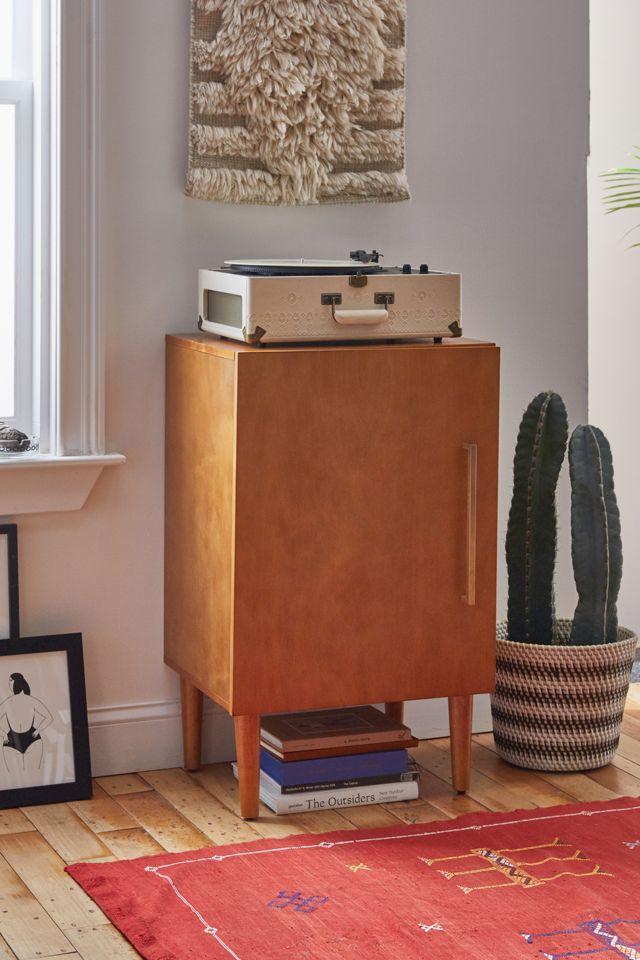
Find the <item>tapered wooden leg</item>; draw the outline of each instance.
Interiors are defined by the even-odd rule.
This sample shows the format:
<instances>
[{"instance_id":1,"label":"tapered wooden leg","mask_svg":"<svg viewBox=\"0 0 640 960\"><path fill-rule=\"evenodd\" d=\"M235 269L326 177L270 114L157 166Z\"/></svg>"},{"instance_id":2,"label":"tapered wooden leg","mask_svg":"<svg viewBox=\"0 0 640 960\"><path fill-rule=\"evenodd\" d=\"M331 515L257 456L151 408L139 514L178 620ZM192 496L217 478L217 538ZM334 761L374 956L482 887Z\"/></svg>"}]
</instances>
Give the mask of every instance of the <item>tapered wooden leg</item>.
<instances>
[{"instance_id":1,"label":"tapered wooden leg","mask_svg":"<svg viewBox=\"0 0 640 960\"><path fill-rule=\"evenodd\" d=\"M199 769L201 764L203 696L201 691L185 678L181 676L181 697L184 767L189 771L195 771Z\"/></svg>"},{"instance_id":2,"label":"tapered wooden leg","mask_svg":"<svg viewBox=\"0 0 640 960\"><path fill-rule=\"evenodd\" d=\"M395 702L385 702L385 714L394 721L402 724L404 721L404 701L397 701Z\"/></svg>"},{"instance_id":3,"label":"tapered wooden leg","mask_svg":"<svg viewBox=\"0 0 640 960\"><path fill-rule=\"evenodd\" d=\"M243 819L256 819L259 814L259 757L260 735L260 716L234 716L234 721L240 794L240 812Z\"/></svg>"},{"instance_id":4,"label":"tapered wooden leg","mask_svg":"<svg viewBox=\"0 0 640 960\"><path fill-rule=\"evenodd\" d=\"M450 742L451 747L452 781L454 789L460 793L466 792L469 786L470 778L470 768L473 696L449 696Z\"/></svg>"}]
</instances>

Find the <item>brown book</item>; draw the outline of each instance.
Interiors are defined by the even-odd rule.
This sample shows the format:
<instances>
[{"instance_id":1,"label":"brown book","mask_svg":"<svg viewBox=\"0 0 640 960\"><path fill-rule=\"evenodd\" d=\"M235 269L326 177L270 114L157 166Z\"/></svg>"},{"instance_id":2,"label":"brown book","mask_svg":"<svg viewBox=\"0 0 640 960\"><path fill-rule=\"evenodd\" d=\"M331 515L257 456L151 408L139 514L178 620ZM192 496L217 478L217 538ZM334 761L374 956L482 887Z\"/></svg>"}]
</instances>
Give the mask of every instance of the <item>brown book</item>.
<instances>
[{"instance_id":1,"label":"brown book","mask_svg":"<svg viewBox=\"0 0 640 960\"><path fill-rule=\"evenodd\" d=\"M320 759L331 757L401 749L410 749L419 745L419 740L412 736L399 742L387 741L361 744L354 746L346 746L304 751L284 752L261 740L261 747L283 762Z\"/></svg>"},{"instance_id":2,"label":"brown book","mask_svg":"<svg viewBox=\"0 0 640 960\"><path fill-rule=\"evenodd\" d=\"M394 742L402 746L404 741L412 737L410 729L371 706L356 707L267 716L262 719L261 736L263 741L283 752L291 752L355 746L370 743Z\"/></svg>"}]
</instances>

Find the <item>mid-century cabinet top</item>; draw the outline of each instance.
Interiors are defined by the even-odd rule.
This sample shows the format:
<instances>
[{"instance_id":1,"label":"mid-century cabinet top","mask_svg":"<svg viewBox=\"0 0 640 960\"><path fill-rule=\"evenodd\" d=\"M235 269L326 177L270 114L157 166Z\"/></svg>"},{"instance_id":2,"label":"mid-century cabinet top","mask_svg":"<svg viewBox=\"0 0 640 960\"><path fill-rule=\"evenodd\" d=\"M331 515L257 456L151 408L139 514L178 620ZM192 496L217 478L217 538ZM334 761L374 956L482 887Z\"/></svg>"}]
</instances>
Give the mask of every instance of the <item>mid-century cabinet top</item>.
<instances>
[{"instance_id":1,"label":"mid-century cabinet top","mask_svg":"<svg viewBox=\"0 0 640 960\"><path fill-rule=\"evenodd\" d=\"M168 346L173 345L201 352L226 359L236 359L238 355L245 354L266 358L273 353L283 353L316 351L324 353L339 351L422 350L458 349L462 347L474 347L483 348L496 347L492 342L480 341L468 338L448 338L437 344L430 340L414 340L387 342L382 341L378 342L317 343L313 342L306 343L276 344L258 346L217 337L204 333L192 334L167 334L166 341Z\"/></svg>"},{"instance_id":2,"label":"mid-century cabinet top","mask_svg":"<svg viewBox=\"0 0 640 960\"><path fill-rule=\"evenodd\" d=\"M486 692L493 687L494 659L499 350L494 345L459 339L442 343L346 344L256 347L195 334L167 338L165 637L165 661L235 715ZM470 484L471 450L477 451L477 489ZM476 529L474 564L469 563L471 513ZM475 605L465 599L471 569L475 578Z\"/></svg>"}]
</instances>

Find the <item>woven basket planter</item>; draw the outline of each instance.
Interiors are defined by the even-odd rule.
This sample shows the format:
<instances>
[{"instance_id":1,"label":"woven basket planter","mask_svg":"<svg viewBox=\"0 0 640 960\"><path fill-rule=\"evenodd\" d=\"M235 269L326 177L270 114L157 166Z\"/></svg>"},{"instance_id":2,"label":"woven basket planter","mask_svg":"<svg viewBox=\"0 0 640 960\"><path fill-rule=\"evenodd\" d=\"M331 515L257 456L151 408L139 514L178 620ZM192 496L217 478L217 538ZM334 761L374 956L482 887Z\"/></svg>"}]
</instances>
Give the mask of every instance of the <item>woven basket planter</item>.
<instances>
[{"instance_id":1,"label":"woven basket planter","mask_svg":"<svg viewBox=\"0 0 640 960\"><path fill-rule=\"evenodd\" d=\"M612 761L618 746L623 712L628 691L637 638L631 631L619 627L617 643L588 646L567 646L572 621L562 620L557 623L559 644L541 645L508 641L506 623L499 624L497 630L497 676L496 691L492 698L493 729L497 751L507 761L517 766L548 771L574 771L598 768Z\"/></svg>"}]
</instances>

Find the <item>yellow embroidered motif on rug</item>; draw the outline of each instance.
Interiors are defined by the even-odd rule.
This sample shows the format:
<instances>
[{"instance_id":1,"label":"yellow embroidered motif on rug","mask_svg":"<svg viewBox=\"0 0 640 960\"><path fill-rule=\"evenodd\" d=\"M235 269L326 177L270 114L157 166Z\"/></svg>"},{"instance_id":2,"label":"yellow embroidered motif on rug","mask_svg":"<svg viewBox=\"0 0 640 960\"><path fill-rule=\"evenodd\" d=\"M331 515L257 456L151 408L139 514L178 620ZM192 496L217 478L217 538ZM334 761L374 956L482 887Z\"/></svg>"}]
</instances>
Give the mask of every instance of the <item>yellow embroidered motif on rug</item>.
<instances>
[{"instance_id":1,"label":"yellow embroidered motif on rug","mask_svg":"<svg viewBox=\"0 0 640 960\"><path fill-rule=\"evenodd\" d=\"M419 857L421 861L430 866L442 863L452 864L450 869L437 869L447 880L471 877L479 882L471 886L460 883L459 888L466 894L476 891L518 885L525 887L541 886L564 877L612 876L580 850L555 838L549 843L519 848L501 849L475 848L461 855L433 858ZM513 854L525 854L524 858L509 856ZM541 872L530 869L545 866ZM479 878L480 873L491 876ZM499 881L497 874L505 878ZM583 869L580 864L588 864ZM533 854L536 858L530 859Z\"/></svg>"}]
</instances>

